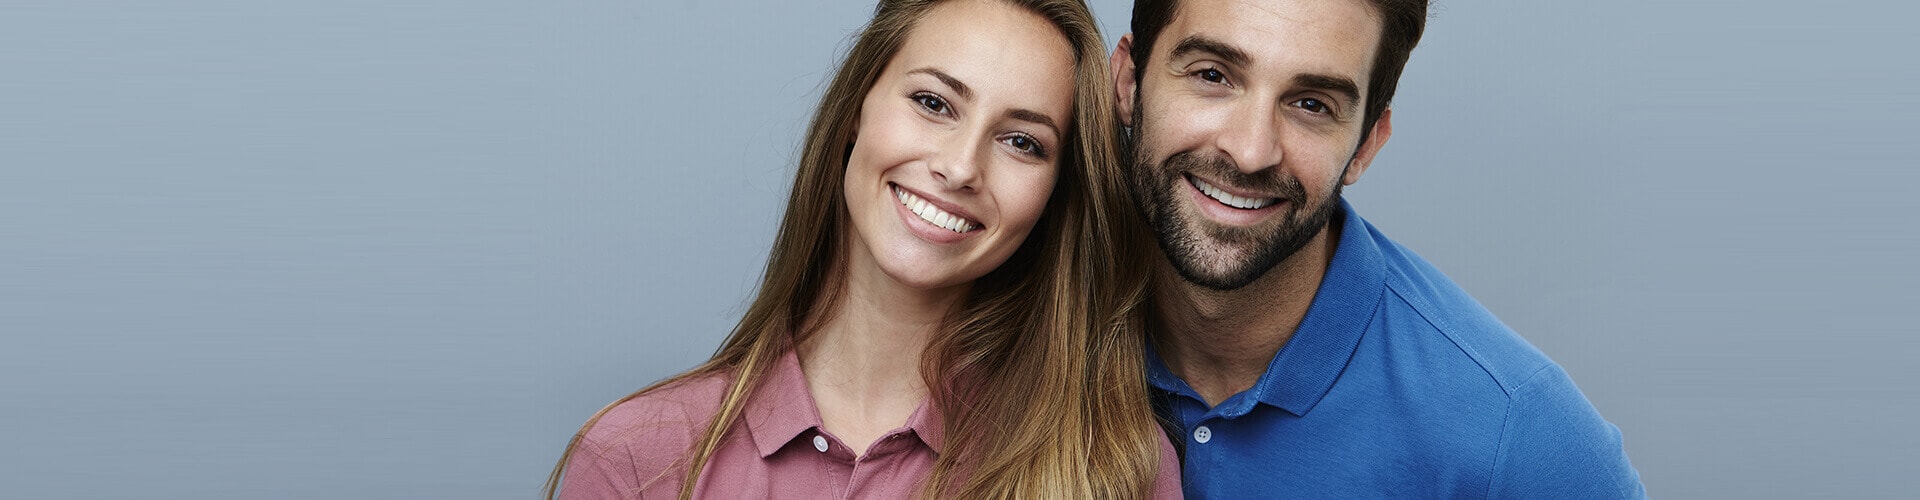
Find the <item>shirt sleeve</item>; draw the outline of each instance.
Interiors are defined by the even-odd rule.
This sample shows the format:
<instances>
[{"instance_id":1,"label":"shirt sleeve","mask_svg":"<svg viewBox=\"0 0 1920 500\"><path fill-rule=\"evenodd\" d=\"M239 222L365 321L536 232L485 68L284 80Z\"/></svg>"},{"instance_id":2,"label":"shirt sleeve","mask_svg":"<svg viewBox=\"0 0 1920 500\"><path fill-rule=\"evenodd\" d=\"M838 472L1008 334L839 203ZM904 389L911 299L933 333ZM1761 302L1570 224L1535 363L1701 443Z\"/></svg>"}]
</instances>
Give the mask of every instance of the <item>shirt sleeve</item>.
<instances>
[{"instance_id":1,"label":"shirt sleeve","mask_svg":"<svg viewBox=\"0 0 1920 500\"><path fill-rule=\"evenodd\" d=\"M1586 498L1593 499L1646 498L1646 493L1623 448L1622 436L1617 427L1605 421L1559 366L1547 365L1514 391L1495 460L1489 498Z\"/></svg>"},{"instance_id":2,"label":"shirt sleeve","mask_svg":"<svg viewBox=\"0 0 1920 500\"><path fill-rule=\"evenodd\" d=\"M1180 500L1184 498L1181 470L1181 465L1177 453L1169 439L1162 433L1155 433L1160 435L1160 457L1157 477L1153 488L1152 497L1157 500Z\"/></svg>"}]
</instances>

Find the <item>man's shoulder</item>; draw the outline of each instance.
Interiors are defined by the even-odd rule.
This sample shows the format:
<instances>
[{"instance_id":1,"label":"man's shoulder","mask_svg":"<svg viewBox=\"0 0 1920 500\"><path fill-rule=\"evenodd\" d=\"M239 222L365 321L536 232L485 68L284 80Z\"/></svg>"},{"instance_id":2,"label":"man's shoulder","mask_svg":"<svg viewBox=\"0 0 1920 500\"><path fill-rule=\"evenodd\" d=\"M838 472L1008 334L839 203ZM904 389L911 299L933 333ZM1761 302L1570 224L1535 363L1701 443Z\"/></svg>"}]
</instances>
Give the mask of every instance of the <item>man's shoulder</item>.
<instances>
[{"instance_id":1,"label":"man's shoulder","mask_svg":"<svg viewBox=\"0 0 1920 500\"><path fill-rule=\"evenodd\" d=\"M1425 335L1435 342L1443 342L1460 351L1464 361L1477 365L1503 393L1511 396L1531 379L1555 364L1549 357L1526 340L1429 262L1405 247L1376 234L1386 266L1386 307L1402 309L1402 314L1385 326L1399 331L1395 335Z\"/></svg>"},{"instance_id":2,"label":"man's shoulder","mask_svg":"<svg viewBox=\"0 0 1920 500\"><path fill-rule=\"evenodd\" d=\"M1374 231L1386 269L1386 295L1375 325L1386 333L1374 341L1394 345L1385 351L1400 351L1391 365L1424 364L1423 376L1448 382L1435 384L1428 396L1456 402L1475 399L1505 402L1486 408L1480 418L1454 420L1456 424L1493 432L1491 492L1496 497L1626 498L1644 496L1637 475L1625 457L1619 429L1604 420L1560 366L1499 319L1432 264ZM1481 442L1462 449L1435 448L1481 457L1489 443Z\"/></svg>"}]
</instances>

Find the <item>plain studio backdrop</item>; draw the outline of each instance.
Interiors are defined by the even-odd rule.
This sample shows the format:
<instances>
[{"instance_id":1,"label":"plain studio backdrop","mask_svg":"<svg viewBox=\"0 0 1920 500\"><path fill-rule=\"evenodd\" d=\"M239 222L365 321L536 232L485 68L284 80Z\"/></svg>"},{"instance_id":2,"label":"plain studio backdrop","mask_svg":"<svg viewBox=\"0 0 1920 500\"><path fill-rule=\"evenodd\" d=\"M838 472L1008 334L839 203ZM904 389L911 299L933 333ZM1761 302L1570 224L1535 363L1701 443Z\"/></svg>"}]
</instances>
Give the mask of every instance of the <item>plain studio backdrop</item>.
<instances>
[{"instance_id":1,"label":"plain studio backdrop","mask_svg":"<svg viewBox=\"0 0 1920 500\"><path fill-rule=\"evenodd\" d=\"M608 401L702 361L732 327L759 276L790 184L797 142L832 66L872 10L869 2L335 1L26 1L0 5L0 480L7 498L531 498L577 425ZM1920 106L1913 7L1901 1L1574 1L1441 1L1400 85L1393 139L1350 197L1365 217L1429 259L1568 371L1605 416L1623 430L1628 451L1651 493L1666 498L1896 497L1920 490L1915 285L1920 284L1911 135ZM1110 41L1126 29L1129 2L1094 4Z\"/></svg>"}]
</instances>

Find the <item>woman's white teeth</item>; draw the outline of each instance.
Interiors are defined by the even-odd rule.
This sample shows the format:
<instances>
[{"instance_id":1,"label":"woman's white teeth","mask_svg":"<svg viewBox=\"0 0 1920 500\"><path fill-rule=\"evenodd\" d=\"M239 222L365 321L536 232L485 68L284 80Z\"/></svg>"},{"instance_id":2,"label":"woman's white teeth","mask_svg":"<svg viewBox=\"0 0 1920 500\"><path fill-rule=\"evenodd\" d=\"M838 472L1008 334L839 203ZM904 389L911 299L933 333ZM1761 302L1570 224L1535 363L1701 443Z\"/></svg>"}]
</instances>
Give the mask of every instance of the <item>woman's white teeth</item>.
<instances>
[{"instance_id":1,"label":"woman's white teeth","mask_svg":"<svg viewBox=\"0 0 1920 500\"><path fill-rule=\"evenodd\" d=\"M1259 209L1276 203L1279 198L1254 198L1237 196L1230 194L1196 178L1192 180L1202 193L1224 204L1241 209Z\"/></svg>"},{"instance_id":2,"label":"woman's white teeth","mask_svg":"<svg viewBox=\"0 0 1920 500\"><path fill-rule=\"evenodd\" d=\"M924 220L937 226L959 233L968 232L979 228L981 225L945 211L903 189L896 186L892 189L904 206Z\"/></svg>"}]
</instances>

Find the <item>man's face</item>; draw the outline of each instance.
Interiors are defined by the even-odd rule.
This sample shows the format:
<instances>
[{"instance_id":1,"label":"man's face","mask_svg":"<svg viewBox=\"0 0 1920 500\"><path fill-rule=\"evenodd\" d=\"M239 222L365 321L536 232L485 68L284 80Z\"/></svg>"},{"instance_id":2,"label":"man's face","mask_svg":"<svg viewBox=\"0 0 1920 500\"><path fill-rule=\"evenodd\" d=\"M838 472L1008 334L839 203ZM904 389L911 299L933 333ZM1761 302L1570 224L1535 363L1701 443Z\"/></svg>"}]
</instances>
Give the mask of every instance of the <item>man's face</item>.
<instances>
[{"instance_id":1,"label":"man's face","mask_svg":"<svg viewBox=\"0 0 1920 500\"><path fill-rule=\"evenodd\" d=\"M1365 145L1360 144L1367 79L1382 27L1363 0L1182 0L1172 21L1159 34L1139 79L1134 81L1127 40L1113 58L1122 114L1129 115L1135 147L1129 176L1138 202L1175 269L1190 282L1219 290L1237 289L1253 282L1319 235L1337 210L1340 187L1356 181L1385 137L1385 116Z\"/></svg>"}]
</instances>

